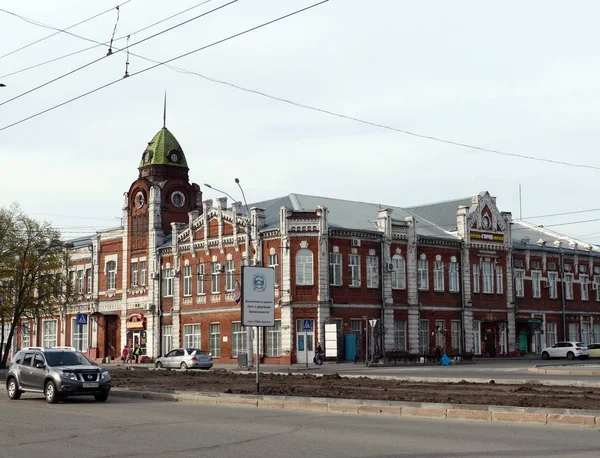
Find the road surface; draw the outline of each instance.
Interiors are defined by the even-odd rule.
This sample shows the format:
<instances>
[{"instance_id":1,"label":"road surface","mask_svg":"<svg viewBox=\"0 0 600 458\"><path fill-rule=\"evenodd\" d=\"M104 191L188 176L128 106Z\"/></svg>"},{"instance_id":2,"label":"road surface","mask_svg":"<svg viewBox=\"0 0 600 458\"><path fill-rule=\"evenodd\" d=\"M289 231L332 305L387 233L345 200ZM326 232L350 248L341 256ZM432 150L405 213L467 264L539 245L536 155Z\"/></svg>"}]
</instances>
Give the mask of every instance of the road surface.
<instances>
[{"instance_id":1,"label":"road surface","mask_svg":"<svg viewBox=\"0 0 600 458\"><path fill-rule=\"evenodd\" d=\"M454 421L421 420L350 415L316 414L304 412L200 405L134 400L114 396L104 405L84 398L53 405L47 404L40 396L24 395L18 402L0 398L1 425L0 430L0 455L4 458L63 458L67 457L92 458L206 457L225 458L236 456L269 458L274 457L362 457L377 458L410 457L428 458L449 457L463 458L476 457L600 457L598 431L584 429L458 422Z\"/></svg>"}]
</instances>

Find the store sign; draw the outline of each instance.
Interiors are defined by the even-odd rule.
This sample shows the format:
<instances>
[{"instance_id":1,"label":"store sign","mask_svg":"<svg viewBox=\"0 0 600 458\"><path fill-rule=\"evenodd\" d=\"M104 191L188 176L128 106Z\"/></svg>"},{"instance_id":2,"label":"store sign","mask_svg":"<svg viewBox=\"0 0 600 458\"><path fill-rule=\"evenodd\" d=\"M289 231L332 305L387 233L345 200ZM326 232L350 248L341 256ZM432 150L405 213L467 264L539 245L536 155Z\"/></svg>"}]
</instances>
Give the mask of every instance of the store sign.
<instances>
[{"instance_id":1,"label":"store sign","mask_svg":"<svg viewBox=\"0 0 600 458\"><path fill-rule=\"evenodd\" d=\"M491 242L495 242L504 243L504 234L496 234L472 231L470 234L470 239L476 241Z\"/></svg>"},{"instance_id":2,"label":"store sign","mask_svg":"<svg viewBox=\"0 0 600 458\"><path fill-rule=\"evenodd\" d=\"M145 319L143 315L141 314L132 314L127 318L126 325L126 329L129 330L141 330L145 329Z\"/></svg>"}]
</instances>

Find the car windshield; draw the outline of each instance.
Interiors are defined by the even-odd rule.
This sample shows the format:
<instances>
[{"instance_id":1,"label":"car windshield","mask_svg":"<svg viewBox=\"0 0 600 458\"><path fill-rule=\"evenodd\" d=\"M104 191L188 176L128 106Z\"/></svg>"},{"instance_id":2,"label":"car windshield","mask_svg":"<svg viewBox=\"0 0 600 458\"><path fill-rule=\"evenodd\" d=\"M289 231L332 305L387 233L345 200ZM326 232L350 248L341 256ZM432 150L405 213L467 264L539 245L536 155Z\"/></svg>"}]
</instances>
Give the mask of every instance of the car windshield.
<instances>
[{"instance_id":1,"label":"car windshield","mask_svg":"<svg viewBox=\"0 0 600 458\"><path fill-rule=\"evenodd\" d=\"M46 352L45 355L48 366L68 366L87 365L91 365L91 362L83 355L79 353L75 352L66 352L59 351L55 352Z\"/></svg>"},{"instance_id":2,"label":"car windshield","mask_svg":"<svg viewBox=\"0 0 600 458\"><path fill-rule=\"evenodd\" d=\"M586 344L581 342L577 342L576 345L578 347L584 347L588 346Z\"/></svg>"},{"instance_id":3,"label":"car windshield","mask_svg":"<svg viewBox=\"0 0 600 458\"><path fill-rule=\"evenodd\" d=\"M195 353L196 354L200 354L204 353L204 351L199 349L193 348L189 348L185 350L191 355Z\"/></svg>"}]
</instances>

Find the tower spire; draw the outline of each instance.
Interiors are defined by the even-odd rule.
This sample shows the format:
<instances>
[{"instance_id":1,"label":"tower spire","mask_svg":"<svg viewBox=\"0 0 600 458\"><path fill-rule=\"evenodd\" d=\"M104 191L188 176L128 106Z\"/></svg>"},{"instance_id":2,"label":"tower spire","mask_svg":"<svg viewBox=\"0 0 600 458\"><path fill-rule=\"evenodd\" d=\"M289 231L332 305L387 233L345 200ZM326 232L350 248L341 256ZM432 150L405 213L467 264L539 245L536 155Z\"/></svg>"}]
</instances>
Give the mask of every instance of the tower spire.
<instances>
[{"instance_id":1,"label":"tower spire","mask_svg":"<svg viewBox=\"0 0 600 458\"><path fill-rule=\"evenodd\" d=\"M167 107L166 109L167 101L167 94L165 89L164 99L164 103L163 118L163 128L166 128L166 119Z\"/></svg>"}]
</instances>

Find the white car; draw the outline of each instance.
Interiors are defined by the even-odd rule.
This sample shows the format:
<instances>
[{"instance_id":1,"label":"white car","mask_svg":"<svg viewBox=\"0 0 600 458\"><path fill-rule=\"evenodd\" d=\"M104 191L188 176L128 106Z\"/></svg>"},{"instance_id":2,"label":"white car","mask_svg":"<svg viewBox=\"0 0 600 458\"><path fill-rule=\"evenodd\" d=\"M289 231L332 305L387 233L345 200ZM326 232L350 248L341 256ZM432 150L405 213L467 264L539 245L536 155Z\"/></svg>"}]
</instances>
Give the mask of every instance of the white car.
<instances>
[{"instance_id":1,"label":"white car","mask_svg":"<svg viewBox=\"0 0 600 458\"><path fill-rule=\"evenodd\" d=\"M567 358L572 361L574 358L587 359L591 355L585 343L573 341L563 341L557 343L550 347L544 348L542 351L542 358L546 360L552 358Z\"/></svg>"},{"instance_id":2,"label":"white car","mask_svg":"<svg viewBox=\"0 0 600 458\"><path fill-rule=\"evenodd\" d=\"M155 368L174 368L187 369L198 368L207 370L213 367L213 359L211 353L197 348L177 348L172 350L164 356L156 359L155 364Z\"/></svg>"}]
</instances>

